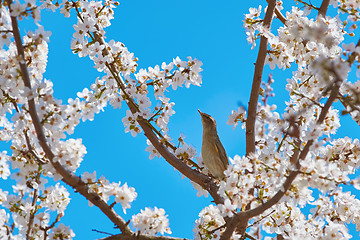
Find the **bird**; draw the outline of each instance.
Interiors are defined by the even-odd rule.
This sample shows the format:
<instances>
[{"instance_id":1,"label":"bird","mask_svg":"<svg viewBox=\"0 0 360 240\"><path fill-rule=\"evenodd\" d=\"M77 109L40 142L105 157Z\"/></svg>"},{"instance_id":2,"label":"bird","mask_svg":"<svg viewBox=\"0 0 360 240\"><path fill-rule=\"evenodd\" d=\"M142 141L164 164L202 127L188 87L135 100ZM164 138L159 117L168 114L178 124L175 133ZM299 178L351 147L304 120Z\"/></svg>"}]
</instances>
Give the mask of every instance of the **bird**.
<instances>
[{"instance_id":1,"label":"bird","mask_svg":"<svg viewBox=\"0 0 360 240\"><path fill-rule=\"evenodd\" d=\"M202 147L201 154L205 165L210 172L212 176L222 181L225 177L224 171L228 168L229 163L226 152L221 142L217 133L216 122L214 118L208 114L202 112L198 109L199 114L200 112L202 123L203 128Z\"/></svg>"}]
</instances>

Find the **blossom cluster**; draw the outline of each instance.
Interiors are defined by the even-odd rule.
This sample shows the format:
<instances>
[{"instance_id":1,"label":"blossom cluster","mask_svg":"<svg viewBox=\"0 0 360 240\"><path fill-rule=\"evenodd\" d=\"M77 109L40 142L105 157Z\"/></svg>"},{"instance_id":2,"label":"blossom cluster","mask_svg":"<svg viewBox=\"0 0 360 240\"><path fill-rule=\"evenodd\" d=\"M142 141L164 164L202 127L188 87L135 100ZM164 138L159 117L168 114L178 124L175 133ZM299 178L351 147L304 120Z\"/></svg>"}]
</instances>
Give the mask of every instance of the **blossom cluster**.
<instances>
[{"instance_id":1,"label":"blossom cluster","mask_svg":"<svg viewBox=\"0 0 360 240\"><path fill-rule=\"evenodd\" d=\"M167 215L165 215L165 210L161 208L154 207L154 209L151 209L146 207L145 210L141 210L141 212L137 214L132 216L131 222L134 227L134 228L138 229L139 232L143 234L147 234L151 236L153 236L158 233L165 234L163 233L171 234L171 231L169 227L169 220L167 219Z\"/></svg>"},{"instance_id":2,"label":"blossom cluster","mask_svg":"<svg viewBox=\"0 0 360 240\"><path fill-rule=\"evenodd\" d=\"M1 206L9 210L9 213L1 209L1 238L5 237L13 239L21 238L25 236L32 236L38 239L71 239L75 236L71 229L62 224L55 226L63 215L70 200L69 194L65 187L58 183L49 186L48 177L52 177L56 181L63 178L53 167L37 139L37 133L34 128L32 118L29 113L28 99L34 99L36 106L36 112L41 123L47 141L54 154L53 163L60 163L67 171L75 173L83 160L87 150L80 139L65 139L67 134L72 134L80 121L93 120L95 114L104 109L108 102L116 108L120 107L123 99L114 79L106 76L97 79L95 83L78 94L78 98L68 100L68 104L64 104L53 97L53 85L50 80L42 79L46 67L48 50L47 43L51 32L46 32L40 24L35 33L29 31L23 39L25 55L32 89L25 87L20 74L19 63L15 43L11 42L12 35L6 31L11 29L10 13L4 6L1 10L2 24L2 46L7 45L1 52L0 70L1 96L1 107L0 136L3 141L11 141L12 154L2 151L0 159L1 163L1 178L7 179L10 174L10 164L14 170L11 177L17 181L17 185L13 187L14 195L7 192L1 192ZM122 186L118 183L111 183L102 177L98 180L90 182L83 180L88 184L90 191L96 192L107 202L112 195L116 203L121 203L124 213L137 195L134 188L128 187L126 183ZM26 12L33 10L33 14L38 18L37 11L41 9L33 6L33 2L22 4L16 2L11 5L11 16L26 16ZM118 53L122 52L122 59L117 59L130 68L134 68L132 60L127 63L126 49L119 43L112 41L107 46ZM104 13L103 5L100 3L81 1L82 10L89 9L88 13L94 13L95 8ZM104 16L97 11L96 17L103 18L96 23L104 27L108 26L111 14ZM91 57L95 57L105 47L90 44L89 49ZM54 222L50 221L50 212L57 212L58 219ZM13 229L19 229L18 233L6 230L13 223ZM53 8L51 1L41 7ZM94 19L96 15L92 15L84 18L88 20ZM69 3L64 3L63 9L70 7ZM110 5L108 14L112 11ZM90 174L84 173L85 178Z\"/></svg>"},{"instance_id":3,"label":"blossom cluster","mask_svg":"<svg viewBox=\"0 0 360 240\"><path fill-rule=\"evenodd\" d=\"M246 112L244 108L244 107L239 106L238 110L232 110L232 112L227 122L228 125L233 125L233 129L235 129L238 124L238 122L243 123L245 123L246 119ZM244 124L243 126L245 126Z\"/></svg>"},{"instance_id":4,"label":"blossom cluster","mask_svg":"<svg viewBox=\"0 0 360 240\"><path fill-rule=\"evenodd\" d=\"M217 207L213 205L210 205L206 207L199 213L199 217L200 218L195 221L195 226L194 230L195 234L195 238L196 240L205 239L219 239L221 235L220 234L220 230L219 228L225 224L225 222L224 218L220 216L220 211Z\"/></svg>"},{"instance_id":5,"label":"blossom cluster","mask_svg":"<svg viewBox=\"0 0 360 240\"><path fill-rule=\"evenodd\" d=\"M359 139L353 140L347 137L336 139L325 144L324 140L318 141L314 140L320 135L299 135L300 139L307 141L311 140L316 143L312 150L312 154L300 162L299 176L293 183L291 187L279 203L252 220L255 224L248 230L255 233L257 228L262 228L265 232L285 235L289 239L305 238L310 239L316 239L336 236L337 239L347 239L351 237L345 224L352 223L359 229L359 218L357 212L353 209L358 209L360 202L351 192L343 192L341 184L355 184L351 177L359 167ZM217 212L223 217L232 217L236 212L245 210L247 206L254 208L269 200L276 192L281 191L285 179L294 168L289 158L294 152L294 144L290 138L284 141L284 122L271 106L266 105L259 108L257 137L259 144L256 154L245 157L236 156L230 160L231 164L225 172L226 180L220 182L219 194L225 199L224 204L217 205ZM330 111L321 127L321 134L333 135L338 127L337 111ZM305 207L316 206L307 217L302 213ZM217 239L224 228L220 228L217 233L211 232L208 237ZM200 231L207 225L204 223L197 226L196 231ZM319 197L312 189L317 189L323 193ZM200 213L198 222L204 217ZM335 126L331 120L335 120ZM301 132L309 132L305 130Z\"/></svg>"},{"instance_id":6,"label":"blossom cluster","mask_svg":"<svg viewBox=\"0 0 360 240\"><path fill-rule=\"evenodd\" d=\"M266 58L266 62L272 70L276 67L286 69L296 64L297 69L287 81L286 88L289 92L290 96L283 114L276 112L276 105L269 105L267 97L263 97L263 103L258 105L255 126L256 152L245 157L235 156L231 164L225 172L226 180L220 183L219 194L225 199L224 203L217 206L222 217L230 217L248 207L253 208L259 207L277 193L282 192L284 182L293 171L297 171L298 175L280 202L253 219L254 224L249 228L251 232L256 232L256 228L261 228L267 233L276 233L287 239L325 239L329 238L344 239L351 238L346 225L351 222L359 229L359 219L356 210L360 202L353 193L343 191L342 185L352 185L357 188L357 181L352 179L359 166L359 140L346 137L330 140L340 127L339 111L333 107L327 108L326 116L322 115L325 103L338 88L343 97L342 102L347 112L358 122L358 109L359 103L353 96L358 94L357 82L352 84L347 78L351 68L351 53L357 59L358 50L354 47L344 52L340 45L344 40L346 22L337 17L318 17L314 20L307 17L311 15L311 6L304 11L294 7L286 15L286 23L277 29L277 36L262 25L261 8L252 8L245 18L244 25L247 29L248 41L255 46L255 40L260 36L266 37L269 45ZM236 126L238 120L245 122L240 109L230 115L228 124ZM309 153L297 165L296 152L303 151L308 142L310 146ZM303 213L304 207L316 206L306 218ZM343 9L354 9L352 5L344 3ZM270 97L272 88L267 87Z\"/></svg>"},{"instance_id":7,"label":"blossom cluster","mask_svg":"<svg viewBox=\"0 0 360 240\"><path fill-rule=\"evenodd\" d=\"M126 209L130 208L131 206L130 204L136 199L137 195L133 187L129 187L126 183L120 186L120 182L118 183L111 183L106 179L104 177L96 178L96 173L95 171L92 173L84 172L81 177L85 184L87 184L90 192L96 193L106 202L108 202L112 196L115 198L115 203L121 203L124 213L126 213ZM90 201L89 204L91 206L93 205Z\"/></svg>"}]
</instances>

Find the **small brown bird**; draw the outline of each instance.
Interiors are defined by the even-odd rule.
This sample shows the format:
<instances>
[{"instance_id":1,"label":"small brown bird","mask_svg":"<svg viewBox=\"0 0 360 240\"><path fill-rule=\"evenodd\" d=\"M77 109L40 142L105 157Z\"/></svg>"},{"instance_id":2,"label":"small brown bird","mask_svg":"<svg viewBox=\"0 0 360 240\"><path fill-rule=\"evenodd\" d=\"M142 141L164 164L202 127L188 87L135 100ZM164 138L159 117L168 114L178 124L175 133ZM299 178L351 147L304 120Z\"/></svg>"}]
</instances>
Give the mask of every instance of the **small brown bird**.
<instances>
[{"instance_id":1,"label":"small brown bird","mask_svg":"<svg viewBox=\"0 0 360 240\"><path fill-rule=\"evenodd\" d=\"M202 153L202 158L206 167L207 167L211 174L218 179L222 179L225 177L224 172L227 168L229 164L227 156L224 148L218 136L216 126L216 122L214 118L209 115L198 110L201 116L202 123L203 127Z\"/></svg>"}]
</instances>

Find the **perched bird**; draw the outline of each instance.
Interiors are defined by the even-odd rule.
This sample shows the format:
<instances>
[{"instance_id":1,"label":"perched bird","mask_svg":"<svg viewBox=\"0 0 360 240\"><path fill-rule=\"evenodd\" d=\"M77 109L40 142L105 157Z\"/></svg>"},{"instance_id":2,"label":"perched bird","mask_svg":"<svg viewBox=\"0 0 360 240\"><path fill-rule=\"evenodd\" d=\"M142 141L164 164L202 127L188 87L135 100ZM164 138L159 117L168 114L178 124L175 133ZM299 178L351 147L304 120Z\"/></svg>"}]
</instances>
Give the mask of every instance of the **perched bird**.
<instances>
[{"instance_id":1,"label":"perched bird","mask_svg":"<svg viewBox=\"0 0 360 240\"><path fill-rule=\"evenodd\" d=\"M227 168L229 164L227 156L224 148L218 136L216 126L216 122L213 117L209 115L198 110L201 116L202 123L203 127L202 152L202 158L206 167L207 167L211 174L218 179L222 179L225 177L224 172Z\"/></svg>"}]
</instances>

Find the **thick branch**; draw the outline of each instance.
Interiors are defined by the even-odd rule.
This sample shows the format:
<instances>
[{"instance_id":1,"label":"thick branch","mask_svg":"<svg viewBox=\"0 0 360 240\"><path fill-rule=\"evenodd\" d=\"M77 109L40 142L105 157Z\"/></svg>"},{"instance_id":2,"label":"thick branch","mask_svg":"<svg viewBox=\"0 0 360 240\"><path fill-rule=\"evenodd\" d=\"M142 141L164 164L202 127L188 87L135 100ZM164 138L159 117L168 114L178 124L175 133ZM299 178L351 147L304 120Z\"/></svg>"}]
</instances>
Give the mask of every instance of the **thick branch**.
<instances>
[{"instance_id":1,"label":"thick branch","mask_svg":"<svg viewBox=\"0 0 360 240\"><path fill-rule=\"evenodd\" d=\"M321 5L319 10L318 15L319 16L325 17L327 12L330 0L323 0L323 1Z\"/></svg>"},{"instance_id":2,"label":"thick branch","mask_svg":"<svg viewBox=\"0 0 360 240\"><path fill-rule=\"evenodd\" d=\"M248 114L246 122L246 155L248 155L255 152L255 125L257 109L258 100L260 89L263 70L264 65L267 52L267 45L268 41L265 36L261 36L260 44L259 49L257 60L255 66L253 81L248 109ZM265 16L263 23L264 28L270 29L272 19L274 11L276 4L276 0L269 0L269 4Z\"/></svg>"},{"instance_id":3,"label":"thick branch","mask_svg":"<svg viewBox=\"0 0 360 240\"><path fill-rule=\"evenodd\" d=\"M45 153L46 156L50 161L52 165L59 174L63 177L63 181L85 197L96 206L100 208L103 213L123 232L128 234L132 234L132 232L124 220L97 194L89 192L87 185L81 180L81 178L70 172L63 166L58 162L54 162L54 155L47 143L44 132L37 114L35 102L33 98L28 99L29 112L36 132L39 143ZM18 26L16 17L11 17L13 32L18 53L20 60L19 62L20 66L21 75L25 86L31 90L31 84L29 75L25 61L25 56L21 38ZM10 12L11 12L10 5L11 7L12 0L7 0Z\"/></svg>"}]
</instances>

